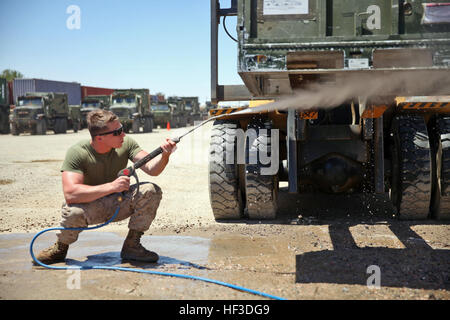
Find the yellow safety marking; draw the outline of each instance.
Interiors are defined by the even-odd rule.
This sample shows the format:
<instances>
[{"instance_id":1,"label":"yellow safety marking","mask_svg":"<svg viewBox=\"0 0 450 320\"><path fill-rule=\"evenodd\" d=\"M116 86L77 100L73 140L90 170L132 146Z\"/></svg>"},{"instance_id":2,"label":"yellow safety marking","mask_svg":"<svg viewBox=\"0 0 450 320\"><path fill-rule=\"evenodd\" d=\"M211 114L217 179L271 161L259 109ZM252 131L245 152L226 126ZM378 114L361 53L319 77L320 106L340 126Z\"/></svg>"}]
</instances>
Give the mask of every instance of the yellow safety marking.
<instances>
[{"instance_id":1,"label":"yellow safety marking","mask_svg":"<svg viewBox=\"0 0 450 320\"><path fill-rule=\"evenodd\" d=\"M316 119L318 118L318 112L316 111L304 111L299 113L299 118L303 120Z\"/></svg>"},{"instance_id":2,"label":"yellow safety marking","mask_svg":"<svg viewBox=\"0 0 450 320\"><path fill-rule=\"evenodd\" d=\"M225 108L223 109L213 109L209 111L210 115L215 116L221 115L224 114L231 114L238 111L245 109L246 108Z\"/></svg>"},{"instance_id":3,"label":"yellow safety marking","mask_svg":"<svg viewBox=\"0 0 450 320\"><path fill-rule=\"evenodd\" d=\"M432 102L424 103L426 102L412 103L411 102L404 105L400 104L399 106L403 109L417 109L415 110L421 109L419 110L428 109L441 109L445 108L450 107L450 103L436 103Z\"/></svg>"},{"instance_id":4,"label":"yellow safety marking","mask_svg":"<svg viewBox=\"0 0 450 320\"><path fill-rule=\"evenodd\" d=\"M386 105L372 105L365 109L362 115L361 114L361 118L368 118L373 119L381 117L388 108Z\"/></svg>"}]
</instances>

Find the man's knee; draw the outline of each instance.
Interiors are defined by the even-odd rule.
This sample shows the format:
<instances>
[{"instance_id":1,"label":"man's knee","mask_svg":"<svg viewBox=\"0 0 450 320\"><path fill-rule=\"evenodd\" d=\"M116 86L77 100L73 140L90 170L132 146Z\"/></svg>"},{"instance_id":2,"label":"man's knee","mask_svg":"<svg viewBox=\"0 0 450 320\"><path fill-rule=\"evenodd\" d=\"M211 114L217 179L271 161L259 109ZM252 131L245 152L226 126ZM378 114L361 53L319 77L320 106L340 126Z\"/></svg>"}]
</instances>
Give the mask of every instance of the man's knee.
<instances>
[{"instance_id":1,"label":"man's knee","mask_svg":"<svg viewBox=\"0 0 450 320\"><path fill-rule=\"evenodd\" d=\"M84 208L75 205L75 206L64 204L62 208L62 215L61 226L65 228L84 228L88 226L88 224L85 216L85 212ZM58 241L69 245L77 240L79 234L82 230L60 230L57 234Z\"/></svg>"},{"instance_id":2,"label":"man's knee","mask_svg":"<svg viewBox=\"0 0 450 320\"><path fill-rule=\"evenodd\" d=\"M152 183L147 183L140 186L140 195L138 196L142 196L141 195L146 198L153 198L153 200L158 200L158 201L162 199L162 192L161 188L157 185Z\"/></svg>"},{"instance_id":3,"label":"man's knee","mask_svg":"<svg viewBox=\"0 0 450 320\"><path fill-rule=\"evenodd\" d=\"M152 183L147 183L140 185L140 189L139 193L136 197L133 206L135 209L147 211L153 215L155 215L158 207L162 198L162 192L161 188L157 185Z\"/></svg>"},{"instance_id":4,"label":"man's knee","mask_svg":"<svg viewBox=\"0 0 450 320\"><path fill-rule=\"evenodd\" d=\"M85 214L85 208L81 205L70 205L64 204L62 208L62 215L61 226L66 227L86 227L88 224Z\"/></svg>"}]
</instances>

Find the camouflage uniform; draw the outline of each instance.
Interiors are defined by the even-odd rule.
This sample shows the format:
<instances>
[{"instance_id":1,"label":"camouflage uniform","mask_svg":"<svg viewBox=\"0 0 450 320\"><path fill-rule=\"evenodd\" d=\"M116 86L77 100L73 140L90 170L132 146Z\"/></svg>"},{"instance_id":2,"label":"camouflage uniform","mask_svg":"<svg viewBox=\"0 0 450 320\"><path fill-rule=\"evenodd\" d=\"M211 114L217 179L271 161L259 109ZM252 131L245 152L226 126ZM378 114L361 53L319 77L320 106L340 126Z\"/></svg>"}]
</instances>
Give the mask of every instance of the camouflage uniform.
<instances>
[{"instance_id":1,"label":"camouflage uniform","mask_svg":"<svg viewBox=\"0 0 450 320\"><path fill-rule=\"evenodd\" d=\"M116 210L118 205L121 205L118 214L114 221L120 221L130 217L128 229L144 232L149 228L156 215L156 212L162 197L162 191L156 184L150 183L140 183L138 195L136 185L132 185L121 202L118 201L119 194L112 194L89 203L75 204L63 204L61 226L67 228L85 228L89 226L103 223L107 221L112 217ZM61 230L57 233L58 241L68 245L76 241L81 230Z\"/></svg>"}]
</instances>

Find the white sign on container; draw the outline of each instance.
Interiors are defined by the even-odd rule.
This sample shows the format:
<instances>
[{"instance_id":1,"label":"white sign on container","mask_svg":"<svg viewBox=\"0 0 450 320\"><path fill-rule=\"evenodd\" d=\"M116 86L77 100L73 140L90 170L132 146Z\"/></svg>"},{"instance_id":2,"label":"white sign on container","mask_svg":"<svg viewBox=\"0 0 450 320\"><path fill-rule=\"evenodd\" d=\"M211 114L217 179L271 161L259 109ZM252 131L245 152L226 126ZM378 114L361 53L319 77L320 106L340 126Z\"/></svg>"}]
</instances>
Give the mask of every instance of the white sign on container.
<instances>
[{"instance_id":1,"label":"white sign on container","mask_svg":"<svg viewBox=\"0 0 450 320\"><path fill-rule=\"evenodd\" d=\"M263 11L264 15L288 15L309 14L309 0L264 0Z\"/></svg>"}]
</instances>

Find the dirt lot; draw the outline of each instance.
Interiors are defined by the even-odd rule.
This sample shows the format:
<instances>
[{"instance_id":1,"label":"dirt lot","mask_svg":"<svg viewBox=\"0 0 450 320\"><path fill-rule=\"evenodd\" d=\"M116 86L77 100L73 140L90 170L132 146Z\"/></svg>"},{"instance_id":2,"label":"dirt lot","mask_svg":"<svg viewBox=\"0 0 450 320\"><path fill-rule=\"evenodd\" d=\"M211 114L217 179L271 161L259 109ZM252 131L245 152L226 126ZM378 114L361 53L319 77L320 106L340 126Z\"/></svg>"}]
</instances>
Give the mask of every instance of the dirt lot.
<instances>
[{"instance_id":1,"label":"dirt lot","mask_svg":"<svg viewBox=\"0 0 450 320\"><path fill-rule=\"evenodd\" d=\"M208 153L210 124L183 139L165 172L160 177L150 178L139 172L140 181L152 181L161 187L164 194L156 219L144 238L144 245L160 253L161 259L157 264L133 266L121 263L119 254L123 238L127 231L127 221L112 224L98 230L82 232L80 240L69 249L67 264L74 266L103 265L141 268L147 270L198 276L222 281L288 299L450 299L450 227L448 223L415 221L402 222L395 219L393 211L385 197L354 196L335 197L291 196L281 187L279 217L274 221L250 221L219 223L214 221L209 203L208 186ZM68 147L79 140L90 138L86 129L75 134L36 136L22 135L17 137L9 135L0 136L0 274L0 299L260 299L264 297L209 283L158 275L102 270L84 270L79 273L32 267L28 247L34 234L45 228L58 226L62 201L61 179L59 170ZM152 151L165 137L180 135L185 129L158 129L149 134L131 134L145 150ZM36 242L35 253L53 242L55 236L47 232Z\"/></svg>"}]
</instances>

